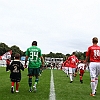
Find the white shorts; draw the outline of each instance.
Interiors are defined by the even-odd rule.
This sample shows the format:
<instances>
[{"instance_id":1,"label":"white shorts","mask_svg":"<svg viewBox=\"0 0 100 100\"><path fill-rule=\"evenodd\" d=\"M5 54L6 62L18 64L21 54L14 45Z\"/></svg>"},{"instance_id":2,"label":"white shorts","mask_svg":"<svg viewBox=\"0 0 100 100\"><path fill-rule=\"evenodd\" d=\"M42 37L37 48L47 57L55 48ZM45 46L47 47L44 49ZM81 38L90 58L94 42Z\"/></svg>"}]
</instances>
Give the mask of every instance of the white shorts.
<instances>
[{"instance_id":1,"label":"white shorts","mask_svg":"<svg viewBox=\"0 0 100 100\"><path fill-rule=\"evenodd\" d=\"M73 68L69 67L69 74L71 74L75 73L75 69L77 68Z\"/></svg>"},{"instance_id":2,"label":"white shorts","mask_svg":"<svg viewBox=\"0 0 100 100\"><path fill-rule=\"evenodd\" d=\"M65 67L65 70L68 71L70 69L67 67Z\"/></svg>"},{"instance_id":3,"label":"white shorts","mask_svg":"<svg viewBox=\"0 0 100 100\"><path fill-rule=\"evenodd\" d=\"M90 77L93 77L94 78L99 76L100 74L100 63L98 62L90 62L89 67L90 73Z\"/></svg>"},{"instance_id":4,"label":"white shorts","mask_svg":"<svg viewBox=\"0 0 100 100\"><path fill-rule=\"evenodd\" d=\"M69 70L69 67L65 67L65 72L66 74Z\"/></svg>"}]
</instances>

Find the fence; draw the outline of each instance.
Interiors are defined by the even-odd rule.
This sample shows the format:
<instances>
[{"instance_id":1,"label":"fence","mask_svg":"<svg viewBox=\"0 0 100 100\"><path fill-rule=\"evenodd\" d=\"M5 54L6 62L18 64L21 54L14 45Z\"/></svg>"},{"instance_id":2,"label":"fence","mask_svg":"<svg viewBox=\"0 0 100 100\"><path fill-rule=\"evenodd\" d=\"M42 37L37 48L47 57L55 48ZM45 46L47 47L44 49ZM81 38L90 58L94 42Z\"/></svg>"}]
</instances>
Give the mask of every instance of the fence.
<instances>
[{"instance_id":1,"label":"fence","mask_svg":"<svg viewBox=\"0 0 100 100\"><path fill-rule=\"evenodd\" d=\"M0 67L6 67L6 61L4 60L0 60Z\"/></svg>"},{"instance_id":2,"label":"fence","mask_svg":"<svg viewBox=\"0 0 100 100\"><path fill-rule=\"evenodd\" d=\"M0 67L6 67L6 60L0 60ZM25 62L26 61L21 61L20 59L20 61L24 66ZM27 65L29 62L30 61L27 61Z\"/></svg>"}]
</instances>

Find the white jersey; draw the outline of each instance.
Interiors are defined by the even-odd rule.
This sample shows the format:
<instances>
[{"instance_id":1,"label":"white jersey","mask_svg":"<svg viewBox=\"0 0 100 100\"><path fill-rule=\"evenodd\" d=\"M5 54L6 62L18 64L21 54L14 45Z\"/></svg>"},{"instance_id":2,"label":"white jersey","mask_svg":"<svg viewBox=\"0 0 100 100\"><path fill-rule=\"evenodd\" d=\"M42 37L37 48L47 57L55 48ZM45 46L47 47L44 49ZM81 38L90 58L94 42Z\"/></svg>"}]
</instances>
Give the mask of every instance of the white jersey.
<instances>
[{"instance_id":1,"label":"white jersey","mask_svg":"<svg viewBox=\"0 0 100 100\"><path fill-rule=\"evenodd\" d=\"M85 68L85 64L84 63L80 63L79 65L78 63L78 69L80 69L84 70Z\"/></svg>"}]
</instances>

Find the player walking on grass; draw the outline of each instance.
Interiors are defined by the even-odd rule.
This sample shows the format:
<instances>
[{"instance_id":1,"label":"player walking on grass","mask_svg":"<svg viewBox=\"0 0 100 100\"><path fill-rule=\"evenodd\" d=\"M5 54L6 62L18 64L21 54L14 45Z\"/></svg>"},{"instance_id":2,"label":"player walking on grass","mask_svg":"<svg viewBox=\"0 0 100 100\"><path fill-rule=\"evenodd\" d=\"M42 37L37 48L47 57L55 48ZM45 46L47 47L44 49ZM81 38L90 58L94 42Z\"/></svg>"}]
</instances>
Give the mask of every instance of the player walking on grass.
<instances>
[{"instance_id":1,"label":"player walking on grass","mask_svg":"<svg viewBox=\"0 0 100 100\"><path fill-rule=\"evenodd\" d=\"M92 40L93 45L88 47L88 49L86 55L86 62L88 62L88 59L90 61L89 66L90 72L91 84L91 88L92 92L90 94L91 96L95 96L96 90L97 90L98 82L98 76L100 73L100 46L97 45L98 41L98 38L96 37L95 36Z\"/></svg>"},{"instance_id":2,"label":"player walking on grass","mask_svg":"<svg viewBox=\"0 0 100 100\"><path fill-rule=\"evenodd\" d=\"M78 65L78 69L80 77L80 82L83 83L83 78L84 72L86 68L86 66L84 62L85 61L81 61Z\"/></svg>"},{"instance_id":3,"label":"player walking on grass","mask_svg":"<svg viewBox=\"0 0 100 100\"><path fill-rule=\"evenodd\" d=\"M35 80L33 88L34 88L34 91L36 91L36 87L38 83L39 79L40 67L42 61L42 66L44 66L44 61L43 57L41 53L41 49L37 47L37 41L33 41L32 44L32 46L27 49L26 53L25 66L26 67L27 67L26 63L27 64L28 57L29 58L28 69L28 76L29 76L28 80L29 88L29 92L32 92L32 77L35 76ZM41 58L41 63L40 61Z\"/></svg>"},{"instance_id":4,"label":"player walking on grass","mask_svg":"<svg viewBox=\"0 0 100 100\"><path fill-rule=\"evenodd\" d=\"M10 75L11 83L11 92L14 93L14 85L16 82L16 92L19 92L19 83L21 80L21 70L25 71L24 70L23 64L20 62L20 54L18 53L14 55L16 56L15 57L14 61L11 62L9 69L11 71Z\"/></svg>"},{"instance_id":5,"label":"player walking on grass","mask_svg":"<svg viewBox=\"0 0 100 100\"><path fill-rule=\"evenodd\" d=\"M69 71L70 83L74 82L73 81L73 75L75 74L75 70L77 66L78 60L79 59L75 56L75 52L73 52L71 56L68 57L69 69Z\"/></svg>"},{"instance_id":6,"label":"player walking on grass","mask_svg":"<svg viewBox=\"0 0 100 100\"><path fill-rule=\"evenodd\" d=\"M67 78L69 74L69 64L67 59L63 64L64 68L64 72L67 74Z\"/></svg>"}]
</instances>

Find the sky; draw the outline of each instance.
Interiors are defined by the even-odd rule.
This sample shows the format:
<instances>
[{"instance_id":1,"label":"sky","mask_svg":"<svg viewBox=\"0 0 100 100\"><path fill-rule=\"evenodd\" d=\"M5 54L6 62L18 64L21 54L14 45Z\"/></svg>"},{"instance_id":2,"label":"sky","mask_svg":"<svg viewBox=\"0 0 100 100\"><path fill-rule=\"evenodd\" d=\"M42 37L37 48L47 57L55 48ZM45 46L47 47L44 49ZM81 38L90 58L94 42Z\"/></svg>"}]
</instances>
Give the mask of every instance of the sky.
<instances>
[{"instance_id":1,"label":"sky","mask_svg":"<svg viewBox=\"0 0 100 100\"><path fill-rule=\"evenodd\" d=\"M31 46L32 41L34 41L34 40L38 42L38 47L41 48L43 54L48 54L51 52L56 53L71 54L73 51L84 52L87 50L88 46L92 45L92 38L97 36L100 41L100 0L0 0L0 42L7 44L10 47L14 45L18 46L22 51L26 51L27 48ZM100 42L97 44L100 45Z\"/></svg>"}]
</instances>

